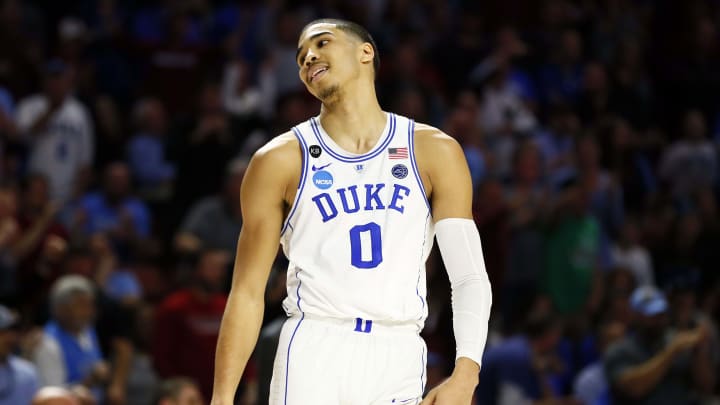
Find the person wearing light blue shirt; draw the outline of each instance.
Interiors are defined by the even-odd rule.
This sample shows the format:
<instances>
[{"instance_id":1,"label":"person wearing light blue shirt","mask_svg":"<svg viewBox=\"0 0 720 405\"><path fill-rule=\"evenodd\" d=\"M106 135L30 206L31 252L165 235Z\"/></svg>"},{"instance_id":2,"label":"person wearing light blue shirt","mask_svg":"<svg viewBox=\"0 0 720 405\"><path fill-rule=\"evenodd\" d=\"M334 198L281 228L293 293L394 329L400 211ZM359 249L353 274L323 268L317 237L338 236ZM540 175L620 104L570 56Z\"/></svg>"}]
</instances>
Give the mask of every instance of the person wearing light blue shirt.
<instances>
[{"instance_id":1,"label":"person wearing light blue shirt","mask_svg":"<svg viewBox=\"0 0 720 405\"><path fill-rule=\"evenodd\" d=\"M18 322L17 316L4 306L0 305L0 405L29 405L32 399L39 387L38 377L34 366L29 362L12 354L16 348L18 339L18 333L16 329Z\"/></svg>"}]
</instances>

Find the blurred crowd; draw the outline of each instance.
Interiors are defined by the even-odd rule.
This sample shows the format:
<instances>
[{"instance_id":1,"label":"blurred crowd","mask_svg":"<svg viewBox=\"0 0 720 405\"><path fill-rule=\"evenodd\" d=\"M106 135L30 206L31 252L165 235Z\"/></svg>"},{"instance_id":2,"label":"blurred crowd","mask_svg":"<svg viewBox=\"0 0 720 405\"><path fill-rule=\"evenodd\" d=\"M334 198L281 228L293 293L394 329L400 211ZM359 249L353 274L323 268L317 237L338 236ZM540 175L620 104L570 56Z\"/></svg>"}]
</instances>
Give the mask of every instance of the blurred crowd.
<instances>
[{"instance_id":1,"label":"blurred crowd","mask_svg":"<svg viewBox=\"0 0 720 405\"><path fill-rule=\"evenodd\" d=\"M457 139L465 150L475 189L474 212L495 297L490 332L476 397L477 404L718 404L720 285L715 267L720 261L720 166L720 3L715 0L507 0L500 2L401 0L230 1L226 0L1 0L0 17L0 404L202 405L210 399L215 343L226 299L241 220L238 191L249 157L264 142L319 112L319 103L307 94L297 76L295 56L298 35L304 24L318 17L344 17L366 26L378 42L381 61L376 87L383 108L438 127ZM428 262L429 317L423 333L428 343L428 390L449 375L455 358L449 285L437 253ZM236 398L239 405L262 404L267 394L285 292L284 259L280 253L268 284L264 328Z\"/></svg>"}]
</instances>

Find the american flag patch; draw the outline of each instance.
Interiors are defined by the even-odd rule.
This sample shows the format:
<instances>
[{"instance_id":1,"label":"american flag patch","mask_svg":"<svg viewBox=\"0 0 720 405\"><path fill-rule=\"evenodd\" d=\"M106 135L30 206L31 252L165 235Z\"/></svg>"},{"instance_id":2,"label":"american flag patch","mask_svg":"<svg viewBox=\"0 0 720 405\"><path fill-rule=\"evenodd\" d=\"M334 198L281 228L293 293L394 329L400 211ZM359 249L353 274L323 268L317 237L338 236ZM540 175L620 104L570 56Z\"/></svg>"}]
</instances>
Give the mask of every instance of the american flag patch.
<instances>
[{"instance_id":1,"label":"american flag patch","mask_svg":"<svg viewBox=\"0 0 720 405\"><path fill-rule=\"evenodd\" d=\"M406 147L401 147L399 148L388 148L389 155L389 159L407 159L409 155L408 154L408 148Z\"/></svg>"}]
</instances>

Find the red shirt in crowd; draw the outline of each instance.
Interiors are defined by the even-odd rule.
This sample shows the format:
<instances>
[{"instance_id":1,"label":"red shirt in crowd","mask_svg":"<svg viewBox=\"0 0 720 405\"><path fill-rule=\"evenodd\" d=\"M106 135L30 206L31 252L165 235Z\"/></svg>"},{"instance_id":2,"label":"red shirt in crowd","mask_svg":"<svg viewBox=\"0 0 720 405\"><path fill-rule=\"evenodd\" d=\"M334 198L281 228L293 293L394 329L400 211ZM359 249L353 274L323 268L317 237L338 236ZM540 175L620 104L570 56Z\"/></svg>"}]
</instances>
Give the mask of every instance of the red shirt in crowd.
<instances>
[{"instance_id":1,"label":"red shirt in crowd","mask_svg":"<svg viewBox=\"0 0 720 405\"><path fill-rule=\"evenodd\" d=\"M163 377L184 376L192 378L198 383L205 398L210 398L212 392L215 350L221 321L227 299L226 295L218 293L204 295L190 289L184 289L176 292L167 297L157 308L154 329L153 353L156 371Z\"/></svg>"}]
</instances>

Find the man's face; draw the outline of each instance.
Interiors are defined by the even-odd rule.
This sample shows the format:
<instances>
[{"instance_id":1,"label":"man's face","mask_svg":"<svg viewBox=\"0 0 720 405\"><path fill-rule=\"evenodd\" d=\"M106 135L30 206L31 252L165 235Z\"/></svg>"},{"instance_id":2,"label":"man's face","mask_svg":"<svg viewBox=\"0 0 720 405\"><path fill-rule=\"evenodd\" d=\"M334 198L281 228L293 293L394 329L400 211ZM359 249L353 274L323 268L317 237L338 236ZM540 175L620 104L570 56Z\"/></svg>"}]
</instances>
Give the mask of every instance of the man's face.
<instances>
[{"instance_id":1,"label":"man's face","mask_svg":"<svg viewBox=\"0 0 720 405\"><path fill-rule=\"evenodd\" d=\"M58 102L65 98L68 94L71 86L70 81L70 76L66 73L52 75L47 77L45 83L46 92L50 99L54 101L54 102Z\"/></svg>"},{"instance_id":2,"label":"man's face","mask_svg":"<svg viewBox=\"0 0 720 405\"><path fill-rule=\"evenodd\" d=\"M115 164L107 169L105 180L105 189L107 196L113 199L119 199L128 194L130 187L130 174L128 169L125 165L119 164Z\"/></svg>"},{"instance_id":3,"label":"man's face","mask_svg":"<svg viewBox=\"0 0 720 405\"><path fill-rule=\"evenodd\" d=\"M647 340L656 340L662 338L668 324L668 316L664 313L660 313L660 314L649 316L638 314L637 321L638 333Z\"/></svg>"},{"instance_id":4,"label":"man's face","mask_svg":"<svg viewBox=\"0 0 720 405\"><path fill-rule=\"evenodd\" d=\"M325 101L336 94L343 84L350 80L359 76L360 72L360 59L363 55L362 44L351 36L336 28L335 24L319 23L311 26L304 31L299 38L298 45L297 61L299 66L299 77L310 93L322 101Z\"/></svg>"},{"instance_id":5,"label":"man's face","mask_svg":"<svg viewBox=\"0 0 720 405\"><path fill-rule=\"evenodd\" d=\"M84 293L77 293L64 304L60 308L60 313L58 314L62 324L71 329L79 331L91 325L95 317L95 305L94 298L92 295Z\"/></svg>"}]
</instances>

